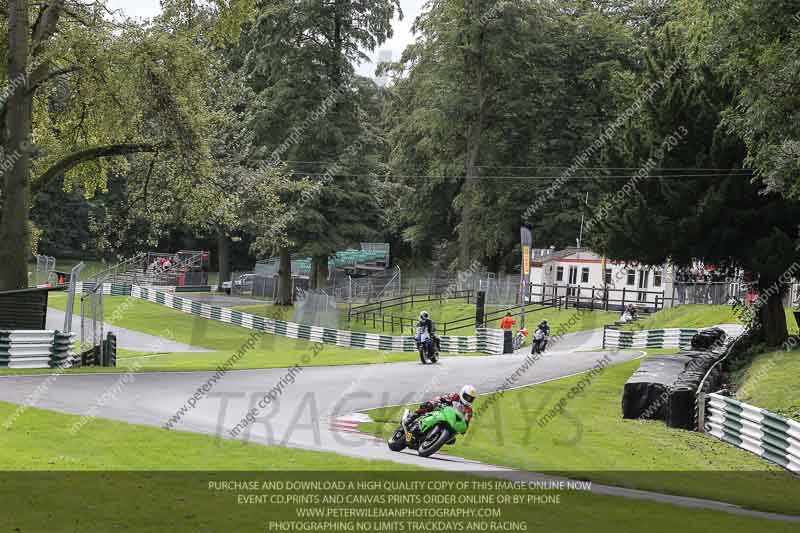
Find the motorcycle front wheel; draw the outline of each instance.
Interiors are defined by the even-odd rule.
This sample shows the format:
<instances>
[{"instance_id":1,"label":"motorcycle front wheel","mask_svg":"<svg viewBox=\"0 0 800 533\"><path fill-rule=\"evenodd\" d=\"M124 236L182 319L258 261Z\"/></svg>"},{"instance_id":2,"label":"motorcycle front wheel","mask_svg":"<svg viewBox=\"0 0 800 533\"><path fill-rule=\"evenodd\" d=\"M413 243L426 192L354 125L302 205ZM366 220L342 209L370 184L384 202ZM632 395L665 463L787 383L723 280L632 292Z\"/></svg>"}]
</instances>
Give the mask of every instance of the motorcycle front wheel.
<instances>
[{"instance_id":1,"label":"motorcycle front wheel","mask_svg":"<svg viewBox=\"0 0 800 533\"><path fill-rule=\"evenodd\" d=\"M425 436L418 449L418 454L422 457L429 457L441 449L441 447L451 440L453 436L450 430L444 424L439 424L430 430Z\"/></svg>"},{"instance_id":2,"label":"motorcycle front wheel","mask_svg":"<svg viewBox=\"0 0 800 533\"><path fill-rule=\"evenodd\" d=\"M405 439L405 433L402 427L401 427L396 430L392 436L388 441L388 446L391 451L397 452L401 451L407 447Z\"/></svg>"}]
</instances>

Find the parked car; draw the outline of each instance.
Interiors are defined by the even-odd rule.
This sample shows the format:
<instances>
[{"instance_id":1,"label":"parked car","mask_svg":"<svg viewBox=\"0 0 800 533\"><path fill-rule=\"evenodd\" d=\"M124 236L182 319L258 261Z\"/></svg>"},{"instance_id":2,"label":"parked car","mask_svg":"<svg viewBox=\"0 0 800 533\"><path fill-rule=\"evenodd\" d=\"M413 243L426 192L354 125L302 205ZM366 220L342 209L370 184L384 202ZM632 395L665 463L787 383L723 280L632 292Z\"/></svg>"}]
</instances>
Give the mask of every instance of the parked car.
<instances>
[{"instance_id":1,"label":"parked car","mask_svg":"<svg viewBox=\"0 0 800 533\"><path fill-rule=\"evenodd\" d=\"M237 292L252 291L254 279L257 275L249 272L248 274L244 274L232 281L223 282L222 288L226 294L231 294L233 288Z\"/></svg>"}]
</instances>

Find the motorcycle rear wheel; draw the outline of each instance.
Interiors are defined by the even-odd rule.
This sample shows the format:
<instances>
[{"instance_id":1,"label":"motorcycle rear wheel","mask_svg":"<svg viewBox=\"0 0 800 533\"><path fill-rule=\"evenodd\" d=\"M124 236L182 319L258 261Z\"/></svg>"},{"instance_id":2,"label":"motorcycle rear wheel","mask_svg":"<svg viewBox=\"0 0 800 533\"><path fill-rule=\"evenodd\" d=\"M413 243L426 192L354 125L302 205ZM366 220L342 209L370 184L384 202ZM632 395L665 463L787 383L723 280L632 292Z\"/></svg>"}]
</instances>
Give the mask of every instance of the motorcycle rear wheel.
<instances>
[{"instance_id":1,"label":"motorcycle rear wheel","mask_svg":"<svg viewBox=\"0 0 800 533\"><path fill-rule=\"evenodd\" d=\"M420 444L418 450L419 457L429 457L441 449L445 444L451 440L453 436L449 428L442 424L438 424L427 433L424 439Z\"/></svg>"}]
</instances>

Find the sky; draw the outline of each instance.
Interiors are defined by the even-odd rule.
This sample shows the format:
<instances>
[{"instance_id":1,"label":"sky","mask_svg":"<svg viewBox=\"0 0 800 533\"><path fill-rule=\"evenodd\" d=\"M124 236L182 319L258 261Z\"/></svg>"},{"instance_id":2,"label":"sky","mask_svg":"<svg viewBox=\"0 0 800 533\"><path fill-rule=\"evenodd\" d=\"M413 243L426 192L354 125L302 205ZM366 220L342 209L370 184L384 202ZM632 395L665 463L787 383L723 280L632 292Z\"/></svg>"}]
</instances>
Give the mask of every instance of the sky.
<instances>
[{"instance_id":1,"label":"sky","mask_svg":"<svg viewBox=\"0 0 800 533\"><path fill-rule=\"evenodd\" d=\"M400 2L404 17L402 21L395 18L393 24L394 36L371 55L373 63L367 63L357 66L357 71L361 74L367 76L374 76L375 62L381 50L390 50L392 59L398 59L404 48L413 41L413 35L410 30L414 20L421 10L425 0L401 0ZM138 18L150 18L160 13L160 5L159 0L108 0L109 9L115 10L120 9L129 17Z\"/></svg>"}]
</instances>

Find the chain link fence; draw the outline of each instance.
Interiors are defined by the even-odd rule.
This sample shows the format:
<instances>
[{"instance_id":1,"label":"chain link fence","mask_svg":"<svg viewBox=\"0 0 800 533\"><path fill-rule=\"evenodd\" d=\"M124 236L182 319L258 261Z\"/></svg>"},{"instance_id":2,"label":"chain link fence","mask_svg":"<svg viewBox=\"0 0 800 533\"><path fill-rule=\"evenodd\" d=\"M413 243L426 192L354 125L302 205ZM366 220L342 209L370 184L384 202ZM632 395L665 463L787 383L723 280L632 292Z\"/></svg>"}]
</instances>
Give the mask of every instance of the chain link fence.
<instances>
[{"instance_id":1,"label":"chain link fence","mask_svg":"<svg viewBox=\"0 0 800 533\"><path fill-rule=\"evenodd\" d=\"M744 301L749 291L747 285L743 283L733 282L714 282L694 283L676 282L674 285L674 301L673 305L692 304L719 305L733 304L736 301Z\"/></svg>"}]
</instances>

